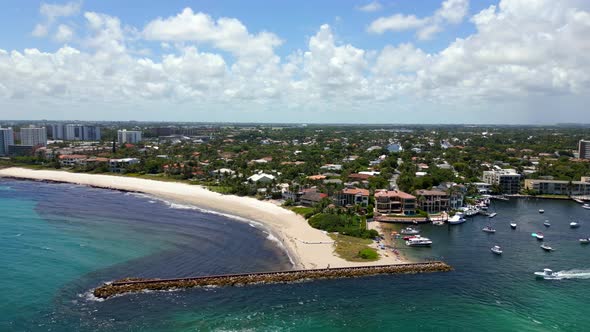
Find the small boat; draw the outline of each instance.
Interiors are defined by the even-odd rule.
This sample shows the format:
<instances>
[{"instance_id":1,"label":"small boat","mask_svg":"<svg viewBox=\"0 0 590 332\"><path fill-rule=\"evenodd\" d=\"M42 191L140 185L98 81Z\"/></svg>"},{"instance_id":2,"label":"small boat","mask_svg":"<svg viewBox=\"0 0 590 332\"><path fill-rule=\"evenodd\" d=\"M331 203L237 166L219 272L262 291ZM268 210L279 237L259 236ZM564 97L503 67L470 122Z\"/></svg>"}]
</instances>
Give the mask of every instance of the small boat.
<instances>
[{"instance_id":1,"label":"small boat","mask_svg":"<svg viewBox=\"0 0 590 332\"><path fill-rule=\"evenodd\" d=\"M542 270L544 271L542 272L534 272L534 274L537 278L550 279L557 279L559 276L557 272L553 272L551 269L546 268Z\"/></svg>"},{"instance_id":2,"label":"small boat","mask_svg":"<svg viewBox=\"0 0 590 332\"><path fill-rule=\"evenodd\" d=\"M546 227L550 227L551 225L549 221L547 220L542 224Z\"/></svg>"},{"instance_id":3,"label":"small boat","mask_svg":"<svg viewBox=\"0 0 590 332\"><path fill-rule=\"evenodd\" d=\"M437 221L433 221L433 225L439 226L443 226L444 225L444 221L440 220L435 220Z\"/></svg>"},{"instance_id":4,"label":"small boat","mask_svg":"<svg viewBox=\"0 0 590 332\"><path fill-rule=\"evenodd\" d=\"M496 245L490 249L494 253L498 255L501 255L503 252L500 246Z\"/></svg>"},{"instance_id":5,"label":"small boat","mask_svg":"<svg viewBox=\"0 0 590 332\"><path fill-rule=\"evenodd\" d=\"M465 211L465 216L469 217L477 215L480 212L478 208L476 207L472 207L474 208L469 208L466 210Z\"/></svg>"},{"instance_id":6,"label":"small boat","mask_svg":"<svg viewBox=\"0 0 590 332\"><path fill-rule=\"evenodd\" d=\"M543 209L539 209L539 213L543 214L545 211Z\"/></svg>"},{"instance_id":7,"label":"small boat","mask_svg":"<svg viewBox=\"0 0 590 332\"><path fill-rule=\"evenodd\" d=\"M497 214L498 213L494 212L492 213L487 217L491 218L494 218Z\"/></svg>"},{"instance_id":8,"label":"small boat","mask_svg":"<svg viewBox=\"0 0 590 332\"><path fill-rule=\"evenodd\" d=\"M407 228L401 230L400 233L406 235L414 235L419 234L419 230L411 227L407 227Z\"/></svg>"},{"instance_id":9,"label":"small boat","mask_svg":"<svg viewBox=\"0 0 590 332\"><path fill-rule=\"evenodd\" d=\"M573 200L578 203L582 204L587 205L583 203L585 202L584 201L578 198L574 198Z\"/></svg>"},{"instance_id":10,"label":"small boat","mask_svg":"<svg viewBox=\"0 0 590 332\"><path fill-rule=\"evenodd\" d=\"M540 246L543 250L548 251L553 251L554 249L550 246L547 244L543 244Z\"/></svg>"},{"instance_id":11,"label":"small boat","mask_svg":"<svg viewBox=\"0 0 590 332\"><path fill-rule=\"evenodd\" d=\"M540 241L544 240L544 234L542 233L533 233L536 235L534 235L537 239L538 240L542 240Z\"/></svg>"},{"instance_id":12,"label":"small boat","mask_svg":"<svg viewBox=\"0 0 590 332\"><path fill-rule=\"evenodd\" d=\"M517 224L513 222L509 224L511 225L509 226L513 229L516 229L517 228Z\"/></svg>"},{"instance_id":13,"label":"small boat","mask_svg":"<svg viewBox=\"0 0 590 332\"><path fill-rule=\"evenodd\" d=\"M590 242L590 238L580 238L579 241L582 244L589 244Z\"/></svg>"},{"instance_id":14,"label":"small boat","mask_svg":"<svg viewBox=\"0 0 590 332\"><path fill-rule=\"evenodd\" d=\"M408 236L403 236L402 240L403 239L405 241L409 240L410 239L420 237L420 235L406 235Z\"/></svg>"},{"instance_id":15,"label":"small boat","mask_svg":"<svg viewBox=\"0 0 590 332\"><path fill-rule=\"evenodd\" d=\"M432 241L430 239L423 237L414 237L416 238L412 238L405 242L407 246L416 247L428 247L432 245Z\"/></svg>"},{"instance_id":16,"label":"small boat","mask_svg":"<svg viewBox=\"0 0 590 332\"><path fill-rule=\"evenodd\" d=\"M585 210L586 209L590 210L590 204L586 203L582 206Z\"/></svg>"},{"instance_id":17,"label":"small boat","mask_svg":"<svg viewBox=\"0 0 590 332\"><path fill-rule=\"evenodd\" d=\"M578 222L572 221L574 222L570 222L570 228L576 228L580 227L580 224Z\"/></svg>"},{"instance_id":18,"label":"small boat","mask_svg":"<svg viewBox=\"0 0 590 332\"><path fill-rule=\"evenodd\" d=\"M497 231L490 226L486 226L481 230L488 233L494 233Z\"/></svg>"}]
</instances>

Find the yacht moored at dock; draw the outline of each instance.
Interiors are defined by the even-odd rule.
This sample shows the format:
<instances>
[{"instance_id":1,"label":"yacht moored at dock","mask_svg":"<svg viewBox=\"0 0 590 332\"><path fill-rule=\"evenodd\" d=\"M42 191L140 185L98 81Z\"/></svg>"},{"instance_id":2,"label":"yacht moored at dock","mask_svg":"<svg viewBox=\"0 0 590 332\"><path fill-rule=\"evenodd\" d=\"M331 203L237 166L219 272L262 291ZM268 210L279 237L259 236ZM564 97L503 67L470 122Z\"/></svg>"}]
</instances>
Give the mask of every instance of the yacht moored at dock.
<instances>
[{"instance_id":1,"label":"yacht moored at dock","mask_svg":"<svg viewBox=\"0 0 590 332\"><path fill-rule=\"evenodd\" d=\"M414 237L407 240L406 243L407 246L416 247L428 247L432 245L432 241L430 239L423 237Z\"/></svg>"},{"instance_id":2,"label":"yacht moored at dock","mask_svg":"<svg viewBox=\"0 0 590 332\"><path fill-rule=\"evenodd\" d=\"M447 222L451 225L461 224L465 222L466 221L464 217L463 219L463 213L457 212L456 214L447 220Z\"/></svg>"}]
</instances>

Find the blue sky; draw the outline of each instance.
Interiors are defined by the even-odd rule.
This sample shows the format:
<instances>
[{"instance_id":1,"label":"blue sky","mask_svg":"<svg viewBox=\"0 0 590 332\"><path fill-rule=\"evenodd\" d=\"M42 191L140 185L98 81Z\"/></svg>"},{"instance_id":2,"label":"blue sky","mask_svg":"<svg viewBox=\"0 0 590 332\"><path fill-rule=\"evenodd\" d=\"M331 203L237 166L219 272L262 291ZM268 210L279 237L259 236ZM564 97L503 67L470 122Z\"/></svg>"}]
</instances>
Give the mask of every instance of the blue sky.
<instances>
[{"instance_id":1,"label":"blue sky","mask_svg":"<svg viewBox=\"0 0 590 332\"><path fill-rule=\"evenodd\" d=\"M590 3L582 0L492 0L294 1L128 1L100 0L43 2L24 0L3 0L0 12L0 117L7 119L80 119L97 120L126 119L141 120L388 123L542 123L590 121L587 105L590 79L590 46L585 37L590 33Z\"/></svg>"}]
</instances>

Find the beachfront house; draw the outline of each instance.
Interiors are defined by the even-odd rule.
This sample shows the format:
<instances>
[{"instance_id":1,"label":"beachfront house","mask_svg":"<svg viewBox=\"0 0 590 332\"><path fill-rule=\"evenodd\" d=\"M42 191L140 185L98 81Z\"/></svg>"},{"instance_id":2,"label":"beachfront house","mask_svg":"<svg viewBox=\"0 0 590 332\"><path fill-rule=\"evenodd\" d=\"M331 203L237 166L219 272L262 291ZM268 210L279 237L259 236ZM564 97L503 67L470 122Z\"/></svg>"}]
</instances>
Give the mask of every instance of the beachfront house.
<instances>
[{"instance_id":1,"label":"beachfront house","mask_svg":"<svg viewBox=\"0 0 590 332\"><path fill-rule=\"evenodd\" d=\"M122 158L120 159L110 159L109 162L109 168L111 172L118 173L124 173L129 166L140 163L140 160L137 158Z\"/></svg>"},{"instance_id":2,"label":"beachfront house","mask_svg":"<svg viewBox=\"0 0 590 332\"><path fill-rule=\"evenodd\" d=\"M349 188L346 188L340 191L337 196L335 200L336 205L345 207L350 206L359 205L363 207L367 207L369 203L369 190L353 187Z\"/></svg>"},{"instance_id":3,"label":"beachfront house","mask_svg":"<svg viewBox=\"0 0 590 332\"><path fill-rule=\"evenodd\" d=\"M300 197L300 204L308 206L312 206L318 203L323 199L328 197L328 195L324 193L318 192L320 191L316 188L312 188L308 189L304 189L302 190L303 194Z\"/></svg>"}]
</instances>

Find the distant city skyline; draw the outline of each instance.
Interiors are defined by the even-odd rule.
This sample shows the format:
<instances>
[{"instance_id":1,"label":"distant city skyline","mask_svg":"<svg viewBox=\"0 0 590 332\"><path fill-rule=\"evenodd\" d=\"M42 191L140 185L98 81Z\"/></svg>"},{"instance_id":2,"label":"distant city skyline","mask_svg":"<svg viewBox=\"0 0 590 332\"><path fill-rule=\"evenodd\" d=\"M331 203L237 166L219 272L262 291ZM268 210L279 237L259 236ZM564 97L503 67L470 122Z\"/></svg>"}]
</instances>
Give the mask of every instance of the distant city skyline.
<instances>
[{"instance_id":1,"label":"distant city skyline","mask_svg":"<svg viewBox=\"0 0 590 332\"><path fill-rule=\"evenodd\" d=\"M590 51L590 2L582 0L507 0L345 1L329 0L316 2L220 1L173 0L146 4L140 0L118 1L112 0L60 1L49 2L8 0L2 3L0 20L0 119L31 120L106 120L278 123L467 124L529 124L590 123Z\"/></svg>"}]
</instances>

